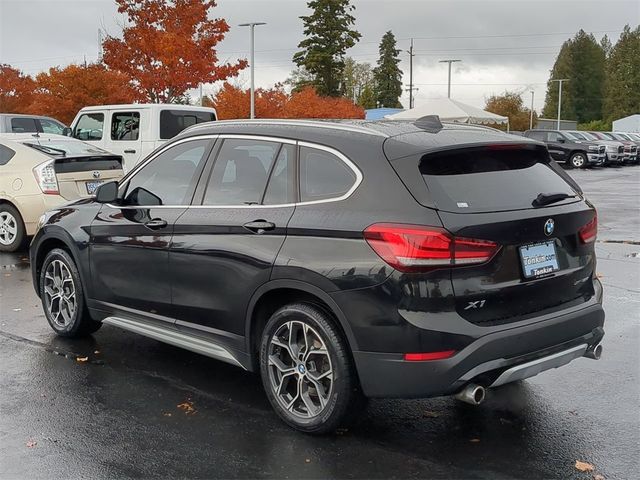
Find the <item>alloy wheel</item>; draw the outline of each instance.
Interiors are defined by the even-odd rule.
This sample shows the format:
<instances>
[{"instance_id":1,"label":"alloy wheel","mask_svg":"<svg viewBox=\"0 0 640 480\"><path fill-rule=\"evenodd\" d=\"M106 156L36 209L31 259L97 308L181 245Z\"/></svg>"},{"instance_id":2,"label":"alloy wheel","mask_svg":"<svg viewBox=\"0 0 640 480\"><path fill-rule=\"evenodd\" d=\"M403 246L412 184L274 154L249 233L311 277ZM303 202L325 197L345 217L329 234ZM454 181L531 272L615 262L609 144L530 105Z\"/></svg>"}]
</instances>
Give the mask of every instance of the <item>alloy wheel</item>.
<instances>
[{"instance_id":1,"label":"alloy wheel","mask_svg":"<svg viewBox=\"0 0 640 480\"><path fill-rule=\"evenodd\" d=\"M46 267L43 292L45 296L45 304L52 322L58 327L65 328L72 322L77 306L76 290L72 275L68 267L63 261L55 259Z\"/></svg>"},{"instance_id":2,"label":"alloy wheel","mask_svg":"<svg viewBox=\"0 0 640 480\"><path fill-rule=\"evenodd\" d=\"M585 163L584 155L578 154L572 158L572 163L574 167L579 168L583 167Z\"/></svg>"},{"instance_id":3,"label":"alloy wheel","mask_svg":"<svg viewBox=\"0 0 640 480\"><path fill-rule=\"evenodd\" d=\"M17 222L14 216L10 212L4 211L0 213L0 244L7 245L11 245L15 240L17 236L18 232L18 227Z\"/></svg>"},{"instance_id":4,"label":"alloy wheel","mask_svg":"<svg viewBox=\"0 0 640 480\"><path fill-rule=\"evenodd\" d=\"M308 419L318 416L325 408L329 401L333 390L334 376L330 355L324 342L316 330L306 323L299 321L290 321L280 325L270 341L268 349L268 366L270 385L275 396L282 407L289 412L298 417Z\"/></svg>"}]
</instances>

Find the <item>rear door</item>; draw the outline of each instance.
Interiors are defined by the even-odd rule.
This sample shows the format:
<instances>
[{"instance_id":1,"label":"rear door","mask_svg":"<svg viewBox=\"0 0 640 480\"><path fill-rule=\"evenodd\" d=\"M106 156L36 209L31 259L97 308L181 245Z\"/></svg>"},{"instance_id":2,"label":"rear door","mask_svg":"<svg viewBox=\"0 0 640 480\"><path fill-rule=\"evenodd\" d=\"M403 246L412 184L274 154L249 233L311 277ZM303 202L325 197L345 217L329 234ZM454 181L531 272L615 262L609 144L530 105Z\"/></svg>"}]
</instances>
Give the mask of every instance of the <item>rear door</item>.
<instances>
[{"instance_id":1,"label":"rear door","mask_svg":"<svg viewBox=\"0 0 640 480\"><path fill-rule=\"evenodd\" d=\"M197 334L218 337L237 342L237 347L241 349L245 326L244 321L249 300L257 288L269 280L274 261L285 239L287 225L294 211L295 188L294 184L296 147L293 141L243 136L232 136L219 139L215 160L208 173L206 170L195 197L201 199L176 221L170 252L170 267L173 283L172 292L174 313L179 328L187 329Z\"/></svg>"},{"instance_id":2,"label":"rear door","mask_svg":"<svg viewBox=\"0 0 640 480\"><path fill-rule=\"evenodd\" d=\"M554 160L559 161L565 162L568 160L569 150L566 146L566 138L561 134L557 132L547 132L547 142L548 150L551 156Z\"/></svg>"},{"instance_id":3,"label":"rear door","mask_svg":"<svg viewBox=\"0 0 640 480\"><path fill-rule=\"evenodd\" d=\"M423 156L419 168L431 194L444 226L456 236L493 241L501 247L490 261L482 265L452 268L451 277L456 297L456 309L467 320L480 325L493 325L525 318L530 315L583 303L594 295L593 279L595 264L594 246L596 222L594 208L580 196L579 189L558 166L549 162L544 150L534 146L498 145L472 148Z\"/></svg>"}]
</instances>

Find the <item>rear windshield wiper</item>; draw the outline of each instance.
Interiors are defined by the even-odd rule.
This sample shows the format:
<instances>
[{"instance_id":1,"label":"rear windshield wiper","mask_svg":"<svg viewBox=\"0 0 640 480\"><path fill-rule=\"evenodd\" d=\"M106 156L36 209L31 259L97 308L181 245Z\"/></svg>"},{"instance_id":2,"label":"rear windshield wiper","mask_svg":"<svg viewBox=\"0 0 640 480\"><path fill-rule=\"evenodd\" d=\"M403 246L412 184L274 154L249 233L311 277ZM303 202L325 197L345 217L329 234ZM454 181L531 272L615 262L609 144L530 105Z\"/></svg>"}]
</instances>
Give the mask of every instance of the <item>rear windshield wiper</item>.
<instances>
[{"instance_id":1,"label":"rear windshield wiper","mask_svg":"<svg viewBox=\"0 0 640 480\"><path fill-rule=\"evenodd\" d=\"M558 193L541 193L532 201L532 206L537 207L553 204L568 198L576 198L578 195L573 195L562 192Z\"/></svg>"},{"instance_id":2,"label":"rear windshield wiper","mask_svg":"<svg viewBox=\"0 0 640 480\"><path fill-rule=\"evenodd\" d=\"M66 156L66 151L64 150L42 145L28 143L24 143L26 145L47 154L51 155L55 155Z\"/></svg>"}]
</instances>

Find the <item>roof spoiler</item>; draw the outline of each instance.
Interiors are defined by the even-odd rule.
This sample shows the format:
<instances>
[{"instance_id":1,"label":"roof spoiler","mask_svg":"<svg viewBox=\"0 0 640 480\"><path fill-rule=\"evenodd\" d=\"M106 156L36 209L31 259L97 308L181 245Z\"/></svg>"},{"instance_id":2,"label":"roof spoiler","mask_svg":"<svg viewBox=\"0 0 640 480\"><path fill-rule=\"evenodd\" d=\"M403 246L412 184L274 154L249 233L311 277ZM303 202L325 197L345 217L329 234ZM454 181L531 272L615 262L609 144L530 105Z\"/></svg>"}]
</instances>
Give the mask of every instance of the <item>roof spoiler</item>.
<instances>
[{"instance_id":1,"label":"roof spoiler","mask_svg":"<svg viewBox=\"0 0 640 480\"><path fill-rule=\"evenodd\" d=\"M443 129L443 125L438 115L428 115L417 119L414 123L415 126L430 133L436 133Z\"/></svg>"}]
</instances>

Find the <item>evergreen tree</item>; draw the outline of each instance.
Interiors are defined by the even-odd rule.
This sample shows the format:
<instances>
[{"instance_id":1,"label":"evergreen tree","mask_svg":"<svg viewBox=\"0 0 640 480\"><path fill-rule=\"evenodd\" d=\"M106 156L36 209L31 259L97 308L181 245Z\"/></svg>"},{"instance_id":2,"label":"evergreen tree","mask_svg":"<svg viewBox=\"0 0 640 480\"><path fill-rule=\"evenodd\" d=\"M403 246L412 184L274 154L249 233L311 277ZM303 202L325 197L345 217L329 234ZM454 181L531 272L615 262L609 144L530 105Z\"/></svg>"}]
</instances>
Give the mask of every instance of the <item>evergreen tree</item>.
<instances>
[{"instance_id":1,"label":"evergreen tree","mask_svg":"<svg viewBox=\"0 0 640 480\"><path fill-rule=\"evenodd\" d=\"M543 118L556 118L557 114L558 104L559 82L555 82L556 79L571 78L572 71L571 60L571 41L569 40L563 44L552 69L549 81L547 83L547 89L544 107L542 113ZM569 82L563 82L562 114L563 118L570 119L575 118L575 111L572 96L568 94L566 87L567 87Z\"/></svg>"},{"instance_id":2,"label":"evergreen tree","mask_svg":"<svg viewBox=\"0 0 640 480\"><path fill-rule=\"evenodd\" d=\"M354 46L361 37L360 33L351 27L355 24L355 17L350 13L356 8L347 0L310 0L307 5L313 11L311 15L300 17L304 25L304 34L306 38L299 43L298 47L302 49L293 56L293 61L298 67L302 67L313 76L315 88L320 95L339 96L345 94L345 89L342 83L344 67L344 57L348 49Z\"/></svg>"},{"instance_id":3,"label":"evergreen tree","mask_svg":"<svg viewBox=\"0 0 640 480\"><path fill-rule=\"evenodd\" d=\"M402 106L399 100L402 94L402 72L399 67L400 59L398 58L400 50L396 48L396 39L392 32L388 30L382 38L379 48L379 57L376 68L374 69L375 93L377 102L379 107L400 108Z\"/></svg>"},{"instance_id":4,"label":"evergreen tree","mask_svg":"<svg viewBox=\"0 0 640 480\"><path fill-rule=\"evenodd\" d=\"M618 41L612 49L607 61L607 81L605 90L604 113L604 119L610 121L640 112L640 25L633 30L627 25L624 29Z\"/></svg>"},{"instance_id":5,"label":"evergreen tree","mask_svg":"<svg viewBox=\"0 0 640 480\"><path fill-rule=\"evenodd\" d=\"M557 115L558 83L550 81L559 78L568 78L569 82L563 84L563 97L562 114L563 118L574 119L581 123L601 119L605 84L605 52L603 48L595 39L593 35L580 30L575 37L564 44L555 63L548 86L547 95L543 112L545 116L553 118Z\"/></svg>"}]
</instances>

